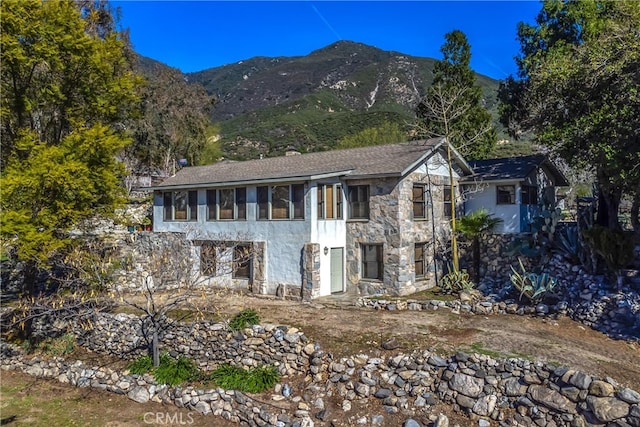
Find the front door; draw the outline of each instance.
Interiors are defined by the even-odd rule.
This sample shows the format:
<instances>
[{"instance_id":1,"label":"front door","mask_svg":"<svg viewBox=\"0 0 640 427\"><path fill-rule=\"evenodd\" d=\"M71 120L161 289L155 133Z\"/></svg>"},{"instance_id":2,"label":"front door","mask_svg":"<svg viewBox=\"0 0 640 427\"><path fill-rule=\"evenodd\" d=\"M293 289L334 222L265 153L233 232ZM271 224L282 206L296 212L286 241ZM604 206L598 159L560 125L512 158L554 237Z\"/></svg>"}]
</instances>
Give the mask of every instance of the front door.
<instances>
[{"instance_id":1,"label":"front door","mask_svg":"<svg viewBox=\"0 0 640 427\"><path fill-rule=\"evenodd\" d=\"M331 278L331 293L344 292L344 279L343 248L331 248L330 262Z\"/></svg>"}]
</instances>

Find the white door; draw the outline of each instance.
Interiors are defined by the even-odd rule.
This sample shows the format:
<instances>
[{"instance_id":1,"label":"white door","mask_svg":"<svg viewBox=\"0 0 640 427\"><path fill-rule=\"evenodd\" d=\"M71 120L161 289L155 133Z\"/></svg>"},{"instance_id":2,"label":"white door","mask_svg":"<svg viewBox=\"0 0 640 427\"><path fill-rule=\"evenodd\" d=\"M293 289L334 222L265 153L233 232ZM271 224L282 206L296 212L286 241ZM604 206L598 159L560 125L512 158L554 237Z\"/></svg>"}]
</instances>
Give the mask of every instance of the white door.
<instances>
[{"instance_id":1,"label":"white door","mask_svg":"<svg viewBox=\"0 0 640 427\"><path fill-rule=\"evenodd\" d=\"M331 278L331 293L344 292L344 277L343 248L331 248L330 262Z\"/></svg>"}]
</instances>

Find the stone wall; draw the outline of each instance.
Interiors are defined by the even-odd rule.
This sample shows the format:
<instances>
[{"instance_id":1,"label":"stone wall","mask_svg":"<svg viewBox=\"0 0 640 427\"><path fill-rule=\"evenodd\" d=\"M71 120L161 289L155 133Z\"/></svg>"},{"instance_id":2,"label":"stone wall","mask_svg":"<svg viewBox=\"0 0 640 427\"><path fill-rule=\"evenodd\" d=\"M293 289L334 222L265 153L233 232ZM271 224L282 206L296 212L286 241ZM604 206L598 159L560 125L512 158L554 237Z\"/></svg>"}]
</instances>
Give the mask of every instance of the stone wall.
<instances>
[{"instance_id":1,"label":"stone wall","mask_svg":"<svg viewBox=\"0 0 640 427\"><path fill-rule=\"evenodd\" d=\"M414 172L402 180L395 179L354 181L352 185L370 185L370 212L369 219L365 221L351 220L347 222L347 243L346 262L347 284L357 288L360 295L406 295L435 286L434 254L441 254L447 246L449 226L448 220L444 217L443 198L443 188L448 182L448 177L433 175L429 176L424 172ZM370 280L363 280L361 272L361 244L383 244L384 277L382 281ZM427 200L427 217L423 219L413 219L412 191L414 183L428 184L431 198ZM428 247L425 269L427 274L422 278L415 278L414 243L427 243Z\"/></svg>"},{"instance_id":2,"label":"stone wall","mask_svg":"<svg viewBox=\"0 0 640 427\"><path fill-rule=\"evenodd\" d=\"M150 400L170 404L207 414L215 414L232 421L254 426L276 425L283 426L335 425L331 414L335 412L350 413L355 405L368 408L365 416L359 415L357 424L384 425L386 414L402 413L407 419L402 425L424 426L410 417L429 418L429 426L442 427L449 425L447 416L431 412L433 406L441 403L448 404L456 411L464 413L479 426L488 426L498 422L502 425L527 426L640 426L640 392L619 385L614 379L597 377L581 371L520 359L497 359L485 355L460 353L447 358L428 351L417 350L409 354L398 354L383 358L361 354L336 360L309 342L305 345L300 356L310 361L305 381L295 382L295 389L287 383L277 385L270 398L276 405L258 400L242 393L218 388L202 389L189 386L169 387L158 383L149 375L131 375L102 367L90 367L80 361L68 362L60 358L47 359L26 357L14 346L0 343L1 369L16 369L35 376L54 378L81 387L93 387L127 395L130 399L143 403Z\"/></svg>"},{"instance_id":3,"label":"stone wall","mask_svg":"<svg viewBox=\"0 0 640 427\"><path fill-rule=\"evenodd\" d=\"M306 371L309 362L303 351L307 341L306 335L296 329L283 326L255 326L236 332L230 331L226 324L203 321L186 323L169 321L159 337L159 347L161 351L167 351L176 356L182 355L194 361L202 370L211 370L224 363L250 367L273 364L277 366L282 375L289 375ZM80 345L94 352L131 360L148 353L149 345L143 331L143 319L133 314L114 314L97 312L89 319L62 321L46 318L39 319L35 327L40 336L54 336L71 331ZM88 330L86 324L92 325Z\"/></svg>"}]
</instances>

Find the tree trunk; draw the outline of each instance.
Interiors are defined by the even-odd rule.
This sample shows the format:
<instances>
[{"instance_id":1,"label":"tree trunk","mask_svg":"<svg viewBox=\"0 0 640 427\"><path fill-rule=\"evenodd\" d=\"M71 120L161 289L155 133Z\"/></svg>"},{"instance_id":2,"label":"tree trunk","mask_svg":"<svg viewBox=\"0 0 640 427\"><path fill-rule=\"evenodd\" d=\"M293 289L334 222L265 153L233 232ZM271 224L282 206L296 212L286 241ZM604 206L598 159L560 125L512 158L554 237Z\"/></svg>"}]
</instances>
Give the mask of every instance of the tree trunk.
<instances>
[{"instance_id":1,"label":"tree trunk","mask_svg":"<svg viewBox=\"0 0 640 427\"><path fill-rule=\"evenodd\" d=\"M152 349L153 365L154 367L158 367L160 363L159 353L158 336L158 329L155 325L154 328L152 340Z\"/></svg>"},{"instance_id":2,"label":"tree trunk","mask_svg":"<svg viewBox=\"0 0 640 427\"><path fill-rule=\"evenodd\" d=\"M22 297L25 298L37 297L37 283L39 270L35 261L26 261L23 276L23 292ZM24 322L19 334L21 339L28 340L32 337L33 331L33 319L28 315Z\"/></svg>"},{"instance_id":3,"label":"tree trunk","mask_svg":"<svg viewBox=\"0 0 640 427\"><path fill-rule=\"evenodd\" d=\"M477 286L480 280L480 236L474 236L473 241L473 254L474 276L474 280Z\"/></svg>"},{"instance_id":4,"label":"tree trunk","mask_svg":"<svg viewBox=\"0 0 640 427\"><path fill-rule=\"evenodd\" d=\"M637 236L640 236L640 191L634 195L634 196L631 208L631 223L634 231Z\"/></svg>"},{"instance_id":5,"label":"tree trunk","mask_svg":"<svg viewBox=\"0 0 640 427\"><path fill-rule=\"evenodd\" d=\"M596 224L613 230L620 229L620 225L618 219L618 214L621 196L618 192L604 190L601 188L598 193L598 206L597 211Z\"/></svg>"}]
</instances>

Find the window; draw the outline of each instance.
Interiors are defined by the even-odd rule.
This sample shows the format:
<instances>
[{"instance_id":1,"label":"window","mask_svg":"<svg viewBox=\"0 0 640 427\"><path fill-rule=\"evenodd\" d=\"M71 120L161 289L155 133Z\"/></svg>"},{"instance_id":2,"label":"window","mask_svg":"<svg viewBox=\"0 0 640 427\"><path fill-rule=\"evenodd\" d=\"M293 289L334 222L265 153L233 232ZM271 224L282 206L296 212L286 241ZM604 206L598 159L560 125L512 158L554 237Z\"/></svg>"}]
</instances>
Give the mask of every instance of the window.
<instances>
[{"instance_id":1,"label":"window","mask_svg":"<svg viewBox=\"0 0 640 427\"><path fill-rule=\"evenodd\" d=\"M201 245L200 262L200 270L202 275L209 276L215 276L217 271L216 252L216 248L214 244L209 242L206 242Z\"/></svg>"},{"instance_id":2,"label":"window","mask_svg":"<svg viewBox=\"0 0 640 427\"><path fill-rule=\"evenodd\" d=\"M258 219L304 219L304 184L295 184L291 185L263 186L257 188Z\"/></svg>"},{"instance_id":3,"label":"window","mask_svg":"<svg viewBox=\"0 0 640 427\"><path fill-rule=\"evenodd\" d=\"M197 191L176 191L174 192L163 192L164 218L165 221L197 221Z\"/></svg>"},{"instance_id":4,"label":"window","mask_svg":"<svg viewBox=\"0 0 640 427\"><path fill-rule=\"evenodd\" d=\"M523 205L538 205L538 189L536 186L522 185L521 188L521 197Z\"/></svg>"},{"instance_id":5,"label":"window","mask_svg":"<svg viewBox=\"0 0 640 427\"><path fill-rule=\"evenodd\" d=\"M318 185L318 219L342 219L343 215L342 208L342 189L340 184L336 184L332 185L328 184Z\"/></svg>"},{"instance_id":6,"label":"window","mask_svg":"<svg viewBox=\"0 0 640 427\"><path fill-rule=\"evenodd\" d=\"M240 187L241 188L229 189L207 190L207 220L246 220L246 188Z\"/></svg>"},{"instance_id":7,"label":"window","mask_svg":"<svg viewBox=\"0 0 640 427\"><path fill-rule=\"evenodd\" d=\"M369 219L369 185L359 185L357 186L349 186L348 189L349 211L349 219Z\"/></svg>"},{"instance_id":8,"label":"window","mask_svg":"<svg viewBox=\"0 0 640 427\"><path fill-rule=\"evenodd\" d=\"M497 204L515 204L515 185L508 185L506 186L497 186Z\"/></svg>"},{"instance_id":9,"label":"window","mask_svg":"<svg viewBox=\"0 0 640 427\"><path fill-rule=\"evenodd\" d=\"M237 278L250 279L251 261L251 254L250 245L246 244L240 244L233 247L233 266L232 277Z\"/></svg>"},{"instance_id":10,"label":"window","mask_svg":"<svg viewBox=\"0 0 640 427\"><path fill-rule=\"evenodd\" d=\"M361 256L362 262L361 273L363 279L383 280L383 244L363 244L361 247Z\"/></svg>"},{"instance_id":11,"label":"window","mask_svg":"<svg viewBox=\"0 0 640 427\"><path fill-rule=\"evenodd\" d=\"M447 185L443 187L443 210L444 208L443 214L444 218L449 219L453 218L452 217L452 195L451 186Z\"/></svg>"},{"instance_id":12,"label":"window","mask_svg":"<svg viewBox=\"0 0 640 427\"><path fill-rule=\"evenodd\" d=\"M425 243L415 243L414 250L414 260L415 264L414 268L416 278L424 277L426 273L426 268L427 264L426 260L427 244Z\"/></svg>"},{"instance_id":13,"label":"window","mask_svg":"<svg viewBox=\"0 0 640 427\"><path fill-rule=\"evenodd\" d=\"M422 219L426 218L426 206L425 189L425 185L421 184L414 184L412 193L413 209L413 219Z\"/></svg>"}]
</instances>

